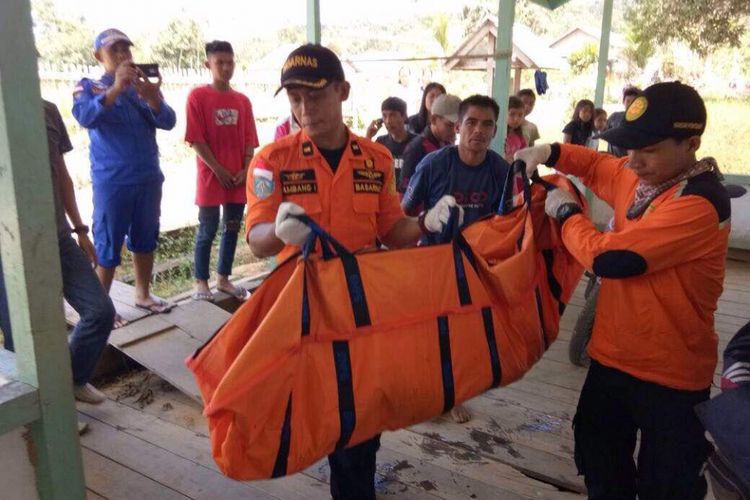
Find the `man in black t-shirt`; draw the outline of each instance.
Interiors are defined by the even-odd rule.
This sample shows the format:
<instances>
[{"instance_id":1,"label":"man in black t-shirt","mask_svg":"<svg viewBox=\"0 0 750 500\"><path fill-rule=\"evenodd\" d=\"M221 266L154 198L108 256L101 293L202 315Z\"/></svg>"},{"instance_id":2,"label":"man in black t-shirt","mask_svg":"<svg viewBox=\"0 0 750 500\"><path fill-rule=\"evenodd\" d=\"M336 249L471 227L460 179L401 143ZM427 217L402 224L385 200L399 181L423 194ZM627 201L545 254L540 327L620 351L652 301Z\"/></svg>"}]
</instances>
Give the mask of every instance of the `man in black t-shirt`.
<instances>
[{"instance_id":1,"label":"man in black t-shirt","mask_svg":"<svg viewBox=\"0 0 750 500\"><path fill-rule=\"evenodd\" d=\"M403 163L403 153L407 145L417 134L408 131L406 127L407 116L407 103L398 97L389 97L382 102L381 107L382 118L373 120L367 130L366 134L368 139L372 139L382 125L385 125L387 134L379 136L375 141L384 145L390 152L393 158L393 166L395 175L396 185L399 185Z\"/></svg>"}]
</instances>

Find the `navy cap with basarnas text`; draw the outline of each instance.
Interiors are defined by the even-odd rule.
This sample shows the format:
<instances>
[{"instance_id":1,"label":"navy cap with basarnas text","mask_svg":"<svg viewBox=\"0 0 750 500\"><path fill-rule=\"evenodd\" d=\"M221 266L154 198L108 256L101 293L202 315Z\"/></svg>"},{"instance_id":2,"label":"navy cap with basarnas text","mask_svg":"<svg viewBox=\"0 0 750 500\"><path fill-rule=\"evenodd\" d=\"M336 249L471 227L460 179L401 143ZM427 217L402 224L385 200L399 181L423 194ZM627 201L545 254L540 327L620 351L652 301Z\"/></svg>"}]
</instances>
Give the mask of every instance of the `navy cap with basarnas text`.
<instances>
[{"instance_id":1,"label":"navy cap with basarnas text","mask_svg":"<svg viewBox=\"0 0 750 500\"><path fill-rule=\"evenodd\" d=\"M329 49L318 44L305 44L292 51L288 56L282 68L280 86L275 95L283 88L296 85L317 89L323 88L332 81L344 81L345 77L341 62L334 52Z\"/></svg>"},{"instance_id":2,"label":"navy cap with basarnas text","mask_svg":"<svg viewBox=\"0 0 750 500\"><path fill-rule=\"evenodd\" d=\"M655 84L647 88L633 100L626 110L624 119L618 127L603 132L599 137L611 144L624 149L633 150L644 148L670 138L684 138L702 135L705 129L707 113L703 100L695 89L678 81Z\"/></svg>"}]
</instances>

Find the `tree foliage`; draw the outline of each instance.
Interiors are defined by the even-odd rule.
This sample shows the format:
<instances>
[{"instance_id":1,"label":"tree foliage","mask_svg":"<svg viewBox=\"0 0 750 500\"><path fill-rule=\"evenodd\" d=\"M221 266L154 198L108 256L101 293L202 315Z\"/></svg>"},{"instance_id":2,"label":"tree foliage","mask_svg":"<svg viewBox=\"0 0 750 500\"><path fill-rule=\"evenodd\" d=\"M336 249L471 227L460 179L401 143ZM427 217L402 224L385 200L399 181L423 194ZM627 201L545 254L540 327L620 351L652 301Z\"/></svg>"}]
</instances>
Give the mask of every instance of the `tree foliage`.
<instances>
[{"instance_id":1,"label":"tree foliage","mask_svg":"<svg viewBox=\"0 0 750 500\"><path fill-rule=\"evenodd\" d=\"M188 68L197 69L203 67L203 62L205 58L205 39L201 27L195 19L189 18L175 18L170 21L166 28L159 33L151 47L151 56L153 60L163 66L172 67L183 69Z\"/></svg>"},{"instance_id":2,"label":"tree foliage","mask_svg":"<svg viewBox=\"0 0 750 500\"><path fill-rule=\"evenodd\" d=\"M597 61L598 50L596 44L590 43L585 45L580 49L570 54L568 60L571 70L575 74L581 74Z\"/></svg>"},{"instance_id":3,"label":"tree foliage","mask_svg":"<svg viewBox=\"0 0 750 500\"><path fill-rule=\"evenodd\" d=\"M85 18L81 17L77 18L66 16L57 11L51 0L35 0L32 4L32 12L36 47L41 57L46 61L53 63L84 64L94 64L95 60L93 56L93 30L87 26Z\"/></svg>"},{"instance_id":4,"label":"tree foliage","mask_svg":"<svg viewBox=\"0 0 750 500\"><path fill-rule=\"evenodd\" d=\"M750 12L750 0L631 0L625 12L625 18L636 41L653 45L663 45L671 41L682 41L700 55L704 56L721 46L738 47L746 29Z\"/></svg>"}]
</instances>

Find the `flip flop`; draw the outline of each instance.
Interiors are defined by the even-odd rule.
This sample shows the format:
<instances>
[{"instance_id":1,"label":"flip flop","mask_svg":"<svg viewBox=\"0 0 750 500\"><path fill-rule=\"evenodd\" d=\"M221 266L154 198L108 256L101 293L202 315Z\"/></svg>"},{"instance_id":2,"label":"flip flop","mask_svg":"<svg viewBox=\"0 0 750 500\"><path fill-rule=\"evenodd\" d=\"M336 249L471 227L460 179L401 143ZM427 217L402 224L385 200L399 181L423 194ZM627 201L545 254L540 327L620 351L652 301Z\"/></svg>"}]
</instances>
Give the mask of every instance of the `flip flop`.
<instances>
[{"instance_id":1,"label":"flip flop","mask_svg":"<svg viewBox=\"0 0 750 500\"><path fill-rule=\"evenodd\" d=\"M210 291L195 291L191 296L192 300L197 301L203 301L214 302L215 299L213 295Z\"/></svg>"},{"instance_id":2,"label":"flip flop","mask_svg":"<svg viewBox=\"0 0 750 500\"><path fill-rule=\"evenodd\" d=\"M169 313L175 305L166 302L162 300L154 300L154 302L150 304L140 304L136 303L135 307L149 312L151 314L160 314Z\"/></svg>"},{"instance_id":3,"label":"flip flop","mask_svg":"<svg viewBox=\"0 0 750 500\"><path fill-rule=\"evenodd\" d=\"M237 299L238 300L243 301L247 300L250 296L250 292L246 289L242 287L234 287L234 290L219 288L217 286L217 290L227 294Z\"/></svg>"},{"instance_id":4,"label":"flip flop","mask_svg":"<svg viewBox=\"0 0 750 500\"><path fill-rule=\"evenodd\" d=\"M129 321L125 319L118 313L116 313L114 319L113 325L113 329L117 329L125 326L129 324Z\"/></svg>"}]
</instances>

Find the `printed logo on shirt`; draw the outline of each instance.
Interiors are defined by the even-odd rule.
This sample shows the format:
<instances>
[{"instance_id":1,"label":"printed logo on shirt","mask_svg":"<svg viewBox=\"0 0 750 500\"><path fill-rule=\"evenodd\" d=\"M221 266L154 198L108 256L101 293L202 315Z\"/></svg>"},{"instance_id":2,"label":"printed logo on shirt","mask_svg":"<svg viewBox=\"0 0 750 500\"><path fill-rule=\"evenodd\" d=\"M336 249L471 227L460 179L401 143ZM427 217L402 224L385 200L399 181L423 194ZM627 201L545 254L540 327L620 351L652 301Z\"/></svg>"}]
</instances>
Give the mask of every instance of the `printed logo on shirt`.
<instances>
[{"instance_id":1,"label":"printed logo on shirt","mask_svg":"<svg viewBox=\"0 0 750 500\"><path fill-rule=\"evenodd\" d=\"M473 191L467 192L455 191L450 194L456 199L456 203L466 209L475 209L482 208L486 203L489 197L488 193L484 191Z\"/></svg>"},{"instance_id":2,"label":"printed logo on shirt","mask_svg":"<svg viewBox=\"0 0 750 500\"><path fill-rule=\"evenodd\" d=\"M369 168L363 169L354 169L353 171L354 193L380 193L384 183L384 172L383 172Z\"/></svg>"},{"instance_id":3,"label":"printed logo on shirt","mask_svg":"<svg viewBox=\"0 0 750 500\"><path fill-rule=\"evenodd\" d=\"M302 154L305 156L312 156L313 154L313 147L311 142L309 141L305 141L302 145Z\"/></svg>"},{"instance_id":4,"label":"printed logo on shirt","mask_svg":"<svg viewBox=\"0 0 750 500\"><path fill-rule=\"evenodd\" d=\"M316 178L314 169L303 169L301 170L280 170L280 177L283 195L308 194L313 194L318 192Z\"/></svg>"},{"instance_id":5,"label":"printed logo on shirt","mask_svg":"<svg viewBox=\"0 0 750 500\"><path fill-rule=\"evenodd\" d=\"M237 109L229 108L218 108L214 110L214 120L215 124L219 126L226 125L237 125L239 113Z\"/></svg>"},{"instance_id":6,"label":"printed logo on shirt","mask_svg":"<svg viewBox=\"0 0 750 500\"><path fill-rule=\"evenodd\" d=\"M274 188L273 173L269 170L258 168L253 168L253 191L256 197L262 200L268 198L273 192Z\"/></svg>"}]
</instances>

